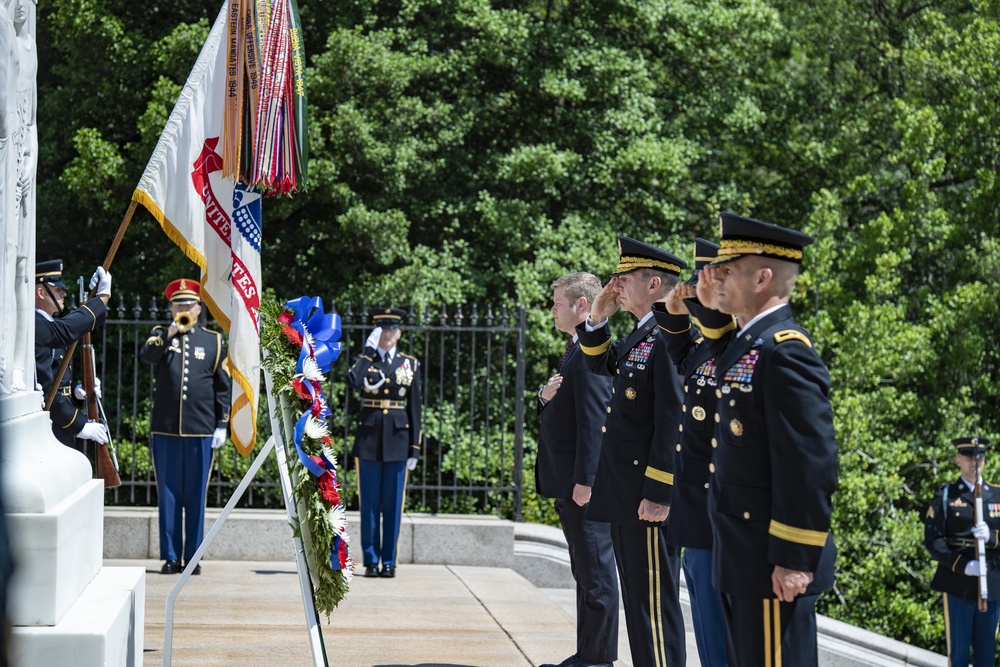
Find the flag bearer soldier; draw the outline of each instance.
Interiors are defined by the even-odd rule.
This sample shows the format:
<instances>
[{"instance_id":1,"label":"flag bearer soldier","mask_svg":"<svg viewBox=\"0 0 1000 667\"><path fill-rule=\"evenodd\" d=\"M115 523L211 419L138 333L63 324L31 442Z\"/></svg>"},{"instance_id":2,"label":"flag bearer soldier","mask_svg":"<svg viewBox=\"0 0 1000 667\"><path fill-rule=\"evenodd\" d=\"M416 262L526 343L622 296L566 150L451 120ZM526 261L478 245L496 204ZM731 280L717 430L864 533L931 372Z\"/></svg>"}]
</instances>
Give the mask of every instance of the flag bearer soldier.
<instances>
[{"instance_id":1,"label":"flag bearer soldier","mask_svg":"<svg viewBox=\"0 0 1000 667\"><path fill-rule=\"evenodd\" d=\"M223 444L226 438L230 407L230 384L225 343L221 334L201 327L198 323L201 307L199 282L188 279L177 279L167 285L165 292L174 320L168 327L156 326L139 352L140 359L152 366L155 382L151 419L152 451L158 494L160 557L165 561L160 573L177 574L186 566L203 540L205 503L214 450ZM200 574L200 562L191 573Z\"/></svg>"},{"instance_id":2,"label":"flag bearer soldier","mask_svg":"<svg viewBox=\"0 0 1000 667\"><path fill-rule=\"evenodd\" d=\"M421 402L419 364L416 358L396 350L404 311L390 308L376 312L372 319L376 327L369 336L364 350L348 371L348 384L362 392L361 409L352 453L355 457L360 501L361 540L364 557L365 577L395 577L397 550L407 473L416 467L421 447Z\"/></svg>"},{"instance_id":3,"label":"flag bearer soldier","mask_svg":"<svg viewBox=\"0 0 1000 667\"><path fill-rule=\"evenodd\" d=\"M714 473L710 482L709 511L713 526L713 579L722 596L731 650L730 663L740 667L790 665L805 667L817 665L815 603L819 594L833 585L835 549L830 527L832 498L837 482L837 450L829 398L829 376L807 333L795 322L788 302L806 246L814 241L811 236L764 222L724 213L722 217L722 239L717 259L704 269L702 275L715 281L716 305L721 312L737 316L738 332L715 358L716 395Z\"/></svg>"},{"instance_id":4,"label":"flag bearer soldier","mask_svg":"<svg viewBox=\"0 0 1000 667\"><path fill-rule=\"evenodd\" d=\"M708 343L731 336L735 329L734 317L714 311L714 282L702 278L702 268L715 258L719 246L699 237L695 244L695 276L687 283L679 283L671 292L667 300L653 304L654 315L663 335L671 358L685 381L683 413L676 451L671 513L667 535L668 543L683 549L682 564L690 599L694 633L702 667L724 667L728 665L724 616L721 596L712 582L712 533L707 504L712 469L717 382L714 376L714 352ZM701 334L692 331L692 320Z\"/></svg>"},{"instance_id":5,"label":"flag bearer soldier","mask_svg":"<svg viewBox=\"0 0 1000 667\"><path fill-rule=\"evenodd\" d=\"M674 458L681 413L681 380L670 359L651 310L653 303L666 297L686 263L661 249L623 236L619 240L620 263L608 283L594 301L590 317L576 328L589 370L614 378L612 394L603 434L601 451L588 516L590 520L610 523L613 548L620 577L632 662L635 667L657 667L685 665L685 630L678 596L679 550L666 542L667 520L670 509ZM620 307L640 320L635 330L623 339L613 342L607 319Z\"/></svg>"},{"instance_id":6,"label":"flag bearer soldier","mask_svg":"<svg viewBox=\"0 0 1000 667\"><path fill-rule=\"evenodd\" d=\"M550 285L553 295L552 315L557 329L571 337L555 374L538 392L539 446L536 462L536 486L540 495L553 499L568 545L572 573L576 582L577 636L575 654L561 663L561 667L610 666L617 659L618 637L618 583L609 524L588 520L586 515L596 472L603 428L611 395L612 378L589 373L577 340L576 327L586 319L596 296L602 289L601 280L589 273L575 273L561 277Z\"/></svg>"},{"instance_id":7,"label":"flag bearer soldier","mask_svg":"<svg viewBox=\"0 0 1000 667\"><path fill-rule=\"evenodd\" d=\"M37 382L41 386L43 397L47 398L68 346L103 324L106 316L106 307L111 291L111 275L99 266L91 280L92 287L96 287L97 295L70 313L57 319L53 317L62 310L68 290L61 280L63 262L59 259L36 263L35 299L35 354ZM72 369L68 366L60 381L60 385L49 409L53 433L64 445L83 451L82 445L77 439L88 439L105 445L109 438L104 424L89 421L82 401L86 398L79 387L75 390L72 385Z\"/></svg>"},{"instance_id":8,"label":"flag bearer soldier","mask_svg":"<svg viewBox=\"0 0 1000 667\"><path fill-rule=\"evenodd\" d=\"M957 480L938 489L934 496L925 518L925 546L938 563L931 587L943 593L946 637L950 665L970 665L970 647L973 667L993 667L996 653L996 636L1000 611L1000 495L1000 489L982 481L981 474L989 441L982 437L963 437L952 441L958 450L954 462L962 473ZM980 539L984 541L986 560L987 601L985 611L978 611L980 573L977 546ZM974 486L980 483L983 511L982 522L975 522Z\"/></svg>"}]
</instances>

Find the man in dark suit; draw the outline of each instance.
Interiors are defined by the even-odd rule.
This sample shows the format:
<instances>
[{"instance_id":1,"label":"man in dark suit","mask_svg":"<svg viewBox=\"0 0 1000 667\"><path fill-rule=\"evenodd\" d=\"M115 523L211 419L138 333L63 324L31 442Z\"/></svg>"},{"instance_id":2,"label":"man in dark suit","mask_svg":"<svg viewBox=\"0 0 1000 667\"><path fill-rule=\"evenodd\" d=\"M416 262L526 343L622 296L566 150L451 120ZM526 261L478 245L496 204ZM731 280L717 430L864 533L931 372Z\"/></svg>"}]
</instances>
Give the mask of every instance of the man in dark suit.
<instances>
[{"instance_id":1,"label":"man in dark suit","mask_svg":"<svg viewBox=\"0 0 1000 667\"><path fill-rule=\"evenodd\" d=\"M68 346L103 324L111 291L111 275L99 267L92 278L92 285L97 287L97 295L73 311L57 319L53 317L63 309L68 290L61 280L63 261L58 259L36 263L35 313L35 355L37 383L41 386L43 396L47 398ZM106 444L109 438L106 428L100 422L89 422L79 394L73 391L71 367L67 367L49 410L54 436L65 445L83 452L82 444L77 439L88 439L100 444Z\"/></svg>"},{"instance_id":2,"label":"man in dark suit","mask_svg":"<svg viewBox=\"0 0 1000 667\"><path fill-rule=\"evenodd\" d=\"M612 397L603 431L601 451L587 519L609 523L620 579L633 667L658 667L684 665L686 650L684 623L679 602L679 549L667 544L666 535L673 483L675 447L678 443L681 409L681 382L653 319L651 304L666 297L686 263L662 249L625 237L619 238L619 264L605 288L596 298L589 318L576 328L589 370L614 379ZM614 343L607 320L619 307L640 320L634 332Z\"/></svg>"},{"instance_id":3,"label":"man in dark suit","mask_svg":"<svg viewBox=\"0 0 1000 667\"><path fill-rule=\"evenodd\" d=\"M719 246L699 237L695 244L695 275L691 282L678 284L665 301L653 304L654 315L665 339L670 356L685 381L682 426L675 461L674 489L667 538L669 544L683 548L682 566L690 599L692 623L702 667L728 667L725 626L721 595L712 583L712 533L707 506L714 448L713 441L718 384L714 376L714 353L710 342L730 335L736 329L733 317L710 309L714 304L714 281L701 279L702 268L715 258ZM692 329L692 319L700 331L698 336Z\"/></svg>"},{"instance_id":4,"label":"man in dark suit","mask_svg":"<svg viewBox=\"0 0 1000 667\"><path fill-rule=\"evenodd\" d=\"M617 658L618 620L618 585L609 524L587 520L586 511L595 477L606 410L611 396L612 378L589 373L577 343L576 327L585 321L591 310L591 303L603 287L598 278L590 273L574 273L562 277L551 284L553 303L551 310L556 328L572 337L560 361L557 371L538 392L539 444L536 462L536 486L540 495L553 499L568 545L573 576L576 581L577 651L557 667L610 666Z\"/></svg>"},{"instance_id":5,"label":"man in dark suit","mask_svg":"<svg viewBox=\"0 0 1000 667\"><path fill-rule=\"evenodd\" d=\"M169 326L156 326L139 352L140 359L151 366L155 379L151 421L152 449L158 496L160 555L164 562L160 573L175 574L185 568L202 542L208 481L215 450L225 442L230 413L230 384L225 343L220 333L205 329L197 323L201 312L200 285L196 280L178 279L167 285L165 292L174 320ZM200 574L202 566L198 562L191 574Z\"/></svg>"},{"instance_id":6,"label":"man in dark suit","mask_svg":"<svg viewBox=\"0 0 1000 667\"><path fill-rule=\"evenodd\" d=\"M1000 611L1000 489L982 481L981 474L989 441L984 437L970 436L953 440L957 450L955 463L962 473L957 480L938 489L925 516L925 546L938 564L931 586L944 594L946 621L945 626L949 665L970 665L970 648L974 667L993 667L996 653L996 637ZM983 612L978 611L980 568L978 557L978 542L982 538L985 551L987 601ZM974 488L978 482L981 488L982 520L976 523Z\"/></svg>"},{"instance_id":7,"label":"man in dark suit","mask_svg":"<svg viewBox=\"0 0 1000 667\"><path fill-rule=\"evenodd\" d=\"M723 212L721 246L716 260L702 271L714 281L718 310L736 317L739 329L715 360L715 374L718 384L713 478L710 483L709 510L713 526L714 581L723 596L732 662L739 667L772 666L777 659L797 667L817 666L815 603L819 594L833 585L835 550L830 527L833 494L837 484L838 459L829 395L829 376L807 333L795 321L788 303L805 247L814 241L807 234Z\"/></svg>"},{"instance_id":8,"label":"man in dark suit","mask_svg":"<svg viewBox=\"0 0 1000 667\"><path fill-rule=\"evenodd\" d=\"M394 577L407 473L416 467L421 447L421 381L418 359L396 350L401 333L400 325L405 313L397 309L385 309L375 313L373 320L376 327L369 337L364 350L348 371L348 384L362 392L361 409L352 453L355 458L360 498L361 545L364 556L365 577Z\"/></svg>"}]
</instances>

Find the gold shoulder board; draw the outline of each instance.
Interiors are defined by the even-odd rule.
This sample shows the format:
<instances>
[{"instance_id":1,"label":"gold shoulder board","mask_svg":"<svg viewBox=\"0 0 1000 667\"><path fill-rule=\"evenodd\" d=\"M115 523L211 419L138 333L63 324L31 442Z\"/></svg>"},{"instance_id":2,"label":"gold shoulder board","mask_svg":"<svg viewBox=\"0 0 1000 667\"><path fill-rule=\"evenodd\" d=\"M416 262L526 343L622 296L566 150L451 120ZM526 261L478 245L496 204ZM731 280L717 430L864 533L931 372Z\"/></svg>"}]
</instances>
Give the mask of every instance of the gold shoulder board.
<instances>
[{"instance_id":1,"label":"gold shoulder board","mask_svg":"<svg viewBox=\"0 0 1000 667\"><path fill-rule=\"evenodd\" d=\"M811 348L812 346L811 342L807 336L796 330L790 329L778 332L774 334L774 339L776 343L780 343L791 340L797 340L805 344Z\"/></svg>"}]
</instances>

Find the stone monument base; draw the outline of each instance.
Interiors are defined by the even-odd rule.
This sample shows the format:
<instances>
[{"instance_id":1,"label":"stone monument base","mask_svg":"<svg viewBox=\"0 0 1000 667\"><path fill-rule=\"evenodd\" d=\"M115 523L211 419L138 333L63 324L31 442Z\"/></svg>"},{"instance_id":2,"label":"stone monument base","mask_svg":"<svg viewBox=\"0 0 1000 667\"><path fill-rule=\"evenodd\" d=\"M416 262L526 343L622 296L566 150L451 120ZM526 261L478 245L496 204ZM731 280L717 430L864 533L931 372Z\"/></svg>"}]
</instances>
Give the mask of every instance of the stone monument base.
<instances>
[{"instance_id":1,"label":"stone monument base","mask_svg":"<svg viewBox=\"0 0 1000 667\"><path fill-rule=\"evenodd\" d=\"M142 631L144 619L145 572L140 568L102 568L104 496L103 481L92 479L90 464L82 454L59 443L52 433L48 414L40 410L41 396L38 392L27 392L0 399L0 429L3 440L2 462L3 490L15 569L8 593L8 614L12 626L11 653L13 666L60 665L99 667L142 665Z\"/></svg>"}]
</instances>

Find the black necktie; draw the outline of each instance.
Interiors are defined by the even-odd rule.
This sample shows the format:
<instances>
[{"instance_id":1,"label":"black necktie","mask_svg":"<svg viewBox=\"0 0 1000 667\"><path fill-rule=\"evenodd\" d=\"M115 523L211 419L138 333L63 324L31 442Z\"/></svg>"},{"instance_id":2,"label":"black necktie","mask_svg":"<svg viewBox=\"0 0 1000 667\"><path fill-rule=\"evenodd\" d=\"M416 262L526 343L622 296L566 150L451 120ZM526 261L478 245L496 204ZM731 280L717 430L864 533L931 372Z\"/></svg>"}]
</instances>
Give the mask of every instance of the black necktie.
<instances>
[{"instance_id":1,"label":"black necktie","mask_svg":"<svg viewBox=\"0 0 1000 667\"><path fill-rule=\"evenodd\" d=\"M562 372L561 371L572 350L574 343L572 338L568 343L564 352L561 358L557 367L558 372Z\"/></svg>"}]
</instances>

